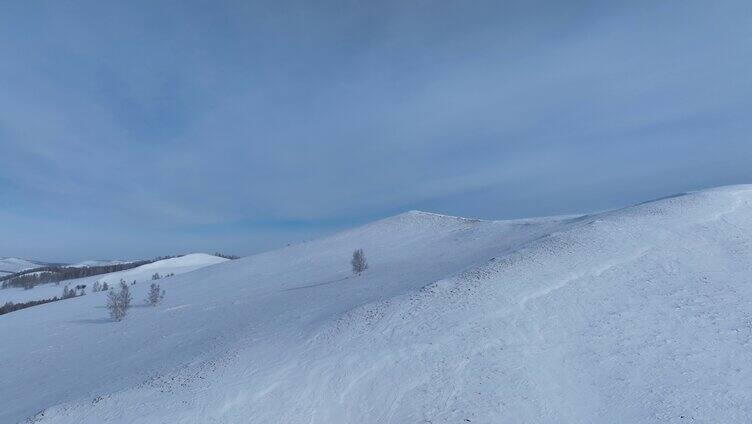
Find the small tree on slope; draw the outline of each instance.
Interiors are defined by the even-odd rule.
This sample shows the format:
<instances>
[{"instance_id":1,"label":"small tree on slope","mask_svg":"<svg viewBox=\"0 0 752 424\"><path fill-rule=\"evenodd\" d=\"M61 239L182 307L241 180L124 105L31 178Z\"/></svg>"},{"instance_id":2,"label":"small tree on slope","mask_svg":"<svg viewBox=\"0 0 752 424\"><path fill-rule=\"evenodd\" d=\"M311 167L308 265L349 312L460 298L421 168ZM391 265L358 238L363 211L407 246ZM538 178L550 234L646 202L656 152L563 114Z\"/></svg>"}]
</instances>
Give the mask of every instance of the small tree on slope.
<instances>
[{"instance_id":1,"label":"small tree on slope","mask_svg":"<svg viewBox=\"0 0 752 424\"><path fill-rule=\"evenodd\" d=\"M160 284L152 283L146 300L148 304L152 306L156 306L160 304L164 298L165 292L164 290L160 290Z\"/></svg>"},{"instance_id":2,"label":"small tree on slope","mask_svg":"<svg viewBox=\"0 0 752 424\"><path fill-rule=\"evenodd\" d=\"M368 268L368 265L364 253L362 249L358 249L353 252L353 255L351 260L352 270L354 274L359 275Z\"/></svg>"},{"instance_id":3,"label":"small tree on slope","mask_svg":"<svg viewBox=\"0 0 752 424\"><path fill-rule=\"evenodd\" d=\"M107 298L107 307L109 311L111 318L116 321L119 321L123 319L126 313L126 310L123 306L120 300L120 294L114 290L110 290L112 291L108 291Z\"/></svg>"},{"instance_id":4,"label":"small tree on slope","mask_svg":"<svg viewBox=\"0 0 752 424\"><path fill-rule=\"evenodd\" d=\"M76 293L74 289L68 289L70 288L66 285L63 289L62 299L66 299L74 297L76 297Z\"/></svg>"},{"instance_id":5,"label":"small tree on slope","mask_svg":"<svg viewBox=\"0 0 752 424\"><path fill-rule=\"evenodd\" d=\"M128 285L123 281L122 280L120 287L120 292L121 300L126 310L129 308L132 300L132 297L130 293Z\"/></svg>"},{"instance_id":6,"label":"small tree on slope","mask_svg":"<svg viewBox=\"0 0 752 424\"><path fill-rule=\"evenodd\" d=\"M128 285L121 281L119 291L111 290L108 292L107 301L107 305L111 318L116 321L121 321L125 316L132 300L132 297L129 291Z\"/></svg>"}]
</instances>

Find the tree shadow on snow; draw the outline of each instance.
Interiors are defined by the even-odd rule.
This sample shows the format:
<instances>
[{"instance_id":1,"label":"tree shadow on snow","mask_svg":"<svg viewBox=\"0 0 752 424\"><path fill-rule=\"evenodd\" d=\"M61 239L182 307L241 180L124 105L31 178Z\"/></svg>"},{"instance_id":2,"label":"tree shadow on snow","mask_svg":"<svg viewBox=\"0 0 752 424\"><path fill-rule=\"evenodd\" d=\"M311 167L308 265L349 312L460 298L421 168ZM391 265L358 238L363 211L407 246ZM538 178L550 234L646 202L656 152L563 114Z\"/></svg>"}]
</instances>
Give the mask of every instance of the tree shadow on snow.
<instances>
[{"instance_id":1,"label":"tree shadow on snow","mask_svg":"<svg viewBox=\"0 0 752 424\"><path fill-rule=\"evenodd\" d=\"M299 290L316 287L332 284L344 281L352 277L348 276L340 279L333 280L321 282L316 283L303 286L296 287L279 290L282 292Z\"/></svg>"},{"instance_id":2,"label":"tree shadow on snow","mask_svg":"<svg viewBox=\"0 0 752 424\"><path fill-rule=\"evenodd\" d=\"M82 324L98 324L111 323L116 322L110 318L99 318L97 319L82 319L69 321L69 323Z\"/></svg>"}]
</instances>

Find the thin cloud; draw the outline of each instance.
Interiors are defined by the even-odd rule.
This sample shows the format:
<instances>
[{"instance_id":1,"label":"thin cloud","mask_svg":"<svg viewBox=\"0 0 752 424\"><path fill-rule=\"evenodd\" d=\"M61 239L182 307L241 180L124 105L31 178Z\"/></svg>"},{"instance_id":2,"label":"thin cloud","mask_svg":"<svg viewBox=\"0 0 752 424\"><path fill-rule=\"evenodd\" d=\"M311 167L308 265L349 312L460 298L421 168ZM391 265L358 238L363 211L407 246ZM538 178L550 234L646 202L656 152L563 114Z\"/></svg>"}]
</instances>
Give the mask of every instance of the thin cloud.
<instances>
[{"instance_id":1,"label":"thin cloud","mask_svg":"<svg viewBox=\"0 0 752 424\"><path fill-rule=\"evenodd\" d=\"M2 214L0 255L10 256L32 251L40 240L26 235L45 227L49 239L49 260L73 260L104 256L138 257L182 251L230 248L242 255L408 209L427 208L443 213L496 218L580 212L606 208L704 186L750 181L751 124L744 114L752 105L749 2L496 2L451 3L431 2L200 2L56 3L43 6L15 1L4 4L0 20L0 81L6 89L0 97L0 210ZM142 237L158 240L145 246Z\"/></svg>"}]
</instances>

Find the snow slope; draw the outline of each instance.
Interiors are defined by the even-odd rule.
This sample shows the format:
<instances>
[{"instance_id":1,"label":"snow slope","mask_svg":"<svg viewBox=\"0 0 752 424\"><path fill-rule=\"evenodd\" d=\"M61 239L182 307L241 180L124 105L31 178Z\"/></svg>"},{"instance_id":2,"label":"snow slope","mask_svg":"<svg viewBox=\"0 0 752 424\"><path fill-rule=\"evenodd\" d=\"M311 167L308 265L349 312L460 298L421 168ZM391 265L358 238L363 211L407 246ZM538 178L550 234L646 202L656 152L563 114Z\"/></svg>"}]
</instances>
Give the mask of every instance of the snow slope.
<instances>
[{"instance_id":1,"label":"snow slope","mask_svg":"<svg viewBox=\"0 0 752 424\"><path fill-rule=\"evenodd\" d=\"M14 288L0 289L0 304L10 301L15 303L50 298L56 296L61 297L63 287L67 285L71 287L81 284L87 285L87 292L91 292L91 288L95 281L106 282L111 286L118 284L121 279L125 279L130 285L133 281L142 282L151 281L153 274L158 273L162 276L173 274L177 275L193 271L197 269L227 261L227 259L203 253L195 253L179 257L161 260L127 270L77 279L63 281L59 285L54 283L38 285L32 289Z\"/></svg>"},{"instance_id":2,"label":"snow slope","mask_svg":"<svg viewBox=\"0 0 752 424\"><path fill-rule=\"evenodd\" d=\"M573 218L486 222L412 212L317 241L214 266L165 280L166 303L158 308L134 307L123 323L108 322L102 299L93 294L0 316L0 361L14 366L0 369L0 422L15 422L44 409L33 419L42 423L170 422L175 423L413 423L603 423L732 423L752 420L752 186L733 186L678 196L614 211ZM348 277L348 256L358 246L363 248L372 267L360 277ZM136 285L136 300L144 297L145 285Z\"/></svg>"},{"instance_id":3,"label":"snow slope","mask_svg":"<svg viewBox=\"0 0 752 424\"><path fill-rule=\"evenodd\" d=\"M173 273L177 275L193 271L200 268L221 263L227 261L227 259L203 253L194 253L178 257L161 260L123 271L116 272L97 276L92 279L94 281L107 282L109 285L118 283L120 279L124 279L129 282L135 281L139 282L151 280L152 276L157 272L162 276Z\"/></svg>"},{"instance_id":4,"label":"snow slope","mask_svg":"<svg viewBox=\"0 0 752 424\"><path fill-rule=\"evenodd\" d=\"M37 268L45 265L42 263L36 262L14 257L0 257L0 276L6 275L29 269Z\"/></svg>"},{"instance_id":5,"label":"snow slope","mask_svg":"<svg viewBox=\"0 0 752 424\"><path fill-rule=\"evenodd\" d=\"M100 266L113 265L126 264L134 261L110 260L86 260L73 264L67 265L67 267L73 267L77 268L84 267L91 267Z\"/></svg>"}]
</instances>

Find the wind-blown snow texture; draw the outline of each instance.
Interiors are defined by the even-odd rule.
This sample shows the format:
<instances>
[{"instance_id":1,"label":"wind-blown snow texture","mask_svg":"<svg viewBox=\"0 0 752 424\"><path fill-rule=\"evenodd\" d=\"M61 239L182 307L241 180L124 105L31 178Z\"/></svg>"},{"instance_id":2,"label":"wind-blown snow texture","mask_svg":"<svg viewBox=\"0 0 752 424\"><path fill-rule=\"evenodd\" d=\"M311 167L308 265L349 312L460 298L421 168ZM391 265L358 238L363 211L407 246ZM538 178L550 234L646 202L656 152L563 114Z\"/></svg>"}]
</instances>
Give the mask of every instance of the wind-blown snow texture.
<instances>
[{"instance_id":1,"label":"wind-blown snow texture","mask_svg":"<svg viewBox=\"0 0 752 424\"><path fill-rule=\"evenodd\" d=\"M734 186L678 196L615 211L573 218L488 222L411 212L318 241L229 262L165 280L166 300L160 308L136 306L122 323L107 320L103 296L92 295L31 308L1 316L0 422L14 422L43 409L34 419L41 423L104 423L108 422L235 423L506 423L734 423L752 420L752 186ZM353 249L363 247L371 268L360 277L349 277L349 261ZM134 299L144 299L147 286L137 284Z\"/></svg>"}]
</instances>

